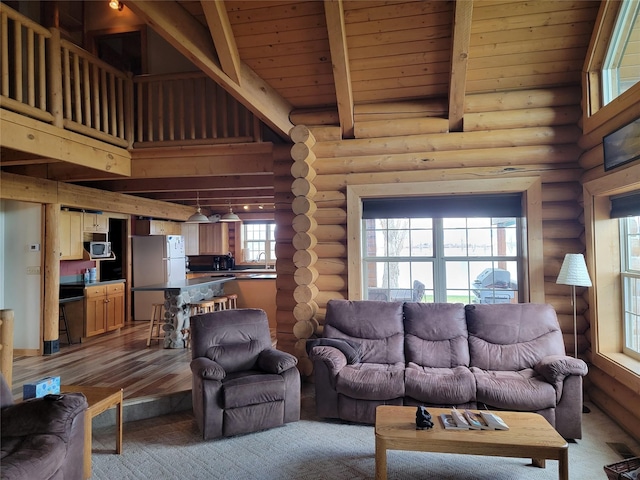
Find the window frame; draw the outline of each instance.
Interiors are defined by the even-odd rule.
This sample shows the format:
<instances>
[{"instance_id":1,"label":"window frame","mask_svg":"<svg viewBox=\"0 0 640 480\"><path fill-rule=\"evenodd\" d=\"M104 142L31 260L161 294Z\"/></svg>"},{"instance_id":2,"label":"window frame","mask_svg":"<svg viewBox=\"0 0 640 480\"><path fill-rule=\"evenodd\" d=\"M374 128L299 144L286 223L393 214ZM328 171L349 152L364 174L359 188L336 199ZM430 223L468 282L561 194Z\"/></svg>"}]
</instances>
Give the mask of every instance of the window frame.
<instances>
[{"instance_id":1,"label":"window frame","mask_svg":"<svg viewBox=\"0 0 640 480\"><path fill-rule=\"evenodd\" d=\"M265 257L264 261L265 265L271 265L276 262L276 258L271 255L272 251L275 252L276 240L276 235L275 230L277 227L275 220L258 220L254 221L244 221L242 225L242 235L241 242L243 255L242 256L243 263L254 265L259 261L250 260L246 259L244 254L247 243L246 227L252 225L266 225L265 231L267 237L264 242L264 247ZM271 239L270 235L271 228L268 226L273 226L273 235ZM263 264L260 261L259 264Z\"/></svg>"},{"instance_id":2,"label":"window frame","mask_svg":"<svg viewBox=\"0 0 640 480\"><path fill-rule=\"evenodd\" d=\"M640 271L630 269L629 264L630 263L628 238L629 234L627 217L618 218L619 223L621 254L621 281L622 323L623 335L622 352L635 360L640 360L640 349L634 350L628 347L628 341L627 334L629 327L627 323L629 320L627 316L629 313L627 309L631 293L626 290L625 284L629 281L636 281L640 282Z\"/></svg>"},{"instance_id":3,"label":"window frame","mask_svg":"<svg viewBox=\"0 0 640 480\"><path fill-rule=\"evenodd\" d=\"M598 368L632 389L640 390L640 361L623 353L623 328L621 270L620 233L618 218L610 218L610 197L640 189L640 180L630 181L630 179L640 179L640 164L634 164L626 168L583 183L585 222L586 256L589 271L593 273L592 278L593 287L589 289L589 302L592 336L592 362ZM620 300L611 302L611 298Z\"/></svg>"},{"instance_id":4,"label":"window frame","mask_svg":"<svg viewBox=\"0 0 640 480\"><path fill-rule=\"evenodd\" d=\"M510 176L505 178L474 180L450 180L413 183L347 185L346 189L347 203L347 229L349 233L347 241L348 275L348 295L351 300L361 300L363 296L363 277L361 246L362 242L362 199L407 196L420 196L454 194L477 194L522 193L523 228L522 241L522 302L545 303L544 284L544 265L542 239L542 185L540 177L526 177Z\"/></svg>"},{"instance_id":5,"label":"window frame","mask_svg":"<svg viewBox=\"0 0 640 480\"><path fill-rule=\"evenodd\" d=\"M373 230L367 230L366 221L371 220L408 220L406 230L411 238L413 232L419 232L426 229L423 225L413 226L411 220L418 220L423 218L431 220L432 247L430 253L425 255L416 255L412 253L408 256L381 255L367 255L366 250L369 236L362 246L363 258L363 272L367 271L366 275L370 280L370 274L367 270L367 264L373 263L382 266L394 263L410 264L410 279L419 274L422 265L427 265L431 272L433 285L426 285L426 291L432 292L434 302L448 302L452 291L466 291L469 299L463 303L473 303L473 290L479 290L473 287L474 278L468 277L469 282L467 288L451 288L447 270L448 265L461 262L466 263L468 268L473 263L489 263L493 265L503 262L512 262L517 264L517 275L512 282L519 286L515 289L479 288L483 292L513 292L519 302L522 296L520 292L522 264L522 222L521 217L478 217L482 218L515 218L513 229L517 236L517 255L450 255L445 250L445 235L447 231L456 230L464 230L467 235L477 227L469 226L468 220L475 217L433 217L426 215L422 217L416 217L416 211L411 218L390 218L383 216L373 219L362 219L362 230L376 232L385 230L376 226ZM411 287L386 287L387 291L399 290L406 294L407 290L411 291L413 300L415 301L415 284L410 282ZM466 227L446 225L446 219L455 219L459 220L464 218ZM362 293L363 297L368 297L372 287L366 287ZM385 287L373 287L379 291ZM427 281L423 276L422 281ZM493 230L493 226L488 227Z\"/></svg>"}]
</instances>

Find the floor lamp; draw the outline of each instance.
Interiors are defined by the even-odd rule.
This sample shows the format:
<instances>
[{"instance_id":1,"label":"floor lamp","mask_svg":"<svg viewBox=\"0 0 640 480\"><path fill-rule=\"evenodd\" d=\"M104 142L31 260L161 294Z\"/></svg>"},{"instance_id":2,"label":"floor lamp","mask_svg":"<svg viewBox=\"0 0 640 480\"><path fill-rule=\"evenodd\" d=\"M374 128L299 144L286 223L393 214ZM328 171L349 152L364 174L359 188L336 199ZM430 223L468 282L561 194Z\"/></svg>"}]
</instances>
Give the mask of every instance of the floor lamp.
<instances>
[{"instance_id":1,"label":"floor lamp","mask_svg":"<svg viewBox=\"0 0 640 480\"><path fill-rule=\"evenodd\" d=\"M585 260L582 254L570 254L566 254L556 281L557 284L571 285L572 289L573 322L574 334L574 357L578 359L577 334L577 311L575 286L590 287L592 284L586 266Z\"/></svg>"},{"instance_id":2,"label":"floor lamp","mask_svg":"<svg viewBox=\"0 0 640 480\"><path fill-rule=\"evenodd\" d=\"M592 284L586 266L585 260L583 254L566 254L559 273L556 283L561 284L570 285L572 289L573 323L574 333L574 358L578 358L577 335L577 314L576 295L575 290L576 286L590 287ZM582 409L583 413L590 413L589 408L584 405Z\"/></svg>"}]
</instances>

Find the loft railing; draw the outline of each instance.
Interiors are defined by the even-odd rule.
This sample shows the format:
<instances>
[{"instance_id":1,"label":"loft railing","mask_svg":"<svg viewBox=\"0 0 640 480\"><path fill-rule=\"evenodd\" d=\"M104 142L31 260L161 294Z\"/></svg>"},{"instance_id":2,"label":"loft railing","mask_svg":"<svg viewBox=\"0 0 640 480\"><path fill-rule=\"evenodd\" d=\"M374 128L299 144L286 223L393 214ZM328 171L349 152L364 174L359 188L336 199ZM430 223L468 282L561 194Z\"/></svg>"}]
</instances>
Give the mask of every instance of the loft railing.
<instances>
[{"instance_id":1,"label":"loft railing","mask_svg":"<svg viewBox=\"0 0 640 480\"><path fill-rule=\"evenodd\" d=\"M197 144L228 143L232 138L234 142L243 142L258 141L259 130L255 116L239 103L211 79L201 72L179 74L135 76L134 80L136 96L136 115L135 146L144 146Z\"/></svg>"},{"instance_id":2,"label":"loft railing","mask_svg":"<svg viewBox=\"0 0 640 480\"><path fill-rule=\"evenodd\" d=\"M64 128L123 147L128 147L132 138L132 79L128 76L68 41L60 40L62 76L63 121Z\"/></svg>"},{"instance_id":3,"label":"loft railing","mask_svg":"<svg viewBox=\"0 0 640 480\"><path fill-rule=\"evenodd\" d=\"M0 39L1 43L0 52L0 70L1 80L0 105L20 113L48 122L53 122L53 116L48 109L46 79L47 72L46 63L46 44L52 36L50 31L1 3L0 6Z\"/></svg>"},{"instance_id":4,"label":"loft railing","mask_svg":"<svg viewBox=\"0 0 640 480\"><path fill-rule=\"evenodd\" d=\"M0 2L0 106L74 132L125 148L260 141L259 121L243 106L202 72L181 74L132 76L119 71L73 43L61 39L59 29L47 29Z\"/></svg>"}]
</instances>

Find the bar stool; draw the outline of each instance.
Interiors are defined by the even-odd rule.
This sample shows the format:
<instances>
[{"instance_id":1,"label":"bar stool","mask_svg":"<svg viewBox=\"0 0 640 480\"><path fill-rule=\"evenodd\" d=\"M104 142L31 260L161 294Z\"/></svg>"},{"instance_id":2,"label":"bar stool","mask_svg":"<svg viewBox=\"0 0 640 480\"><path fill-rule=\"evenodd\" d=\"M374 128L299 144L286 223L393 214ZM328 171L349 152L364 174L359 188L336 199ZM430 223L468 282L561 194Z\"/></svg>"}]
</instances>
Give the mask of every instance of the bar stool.
<instances>
[{"instance_id":1,"label":"bar stool","mask_svg":"<svg viewBox=\"0 0 640 480\"><path fill-rule=\"evenodd\" d=\"M149 333L147 341L147 347L149 347L152 339L160 341L164 340L164 334L162 329L164 322L164 314L163 316L164 304L162 303L152 303L152 309L150 323ZM154 336L154 328L157 332Z\"/></svg>"},{"instance_id":2,"label":"bar stool","mask_svg":"<svg viewBox=\"0 0 640 480\"><path fill-rule=\"evenodd\" d=\"M214 311L219 311L228 309L227 308L228 296L220 296L218 297L214 297L212 300L214 304Z\"/></svg>"},{"instance_id":3,"label":"bar stool","mask_svg":"<svg viewBox=\"0 0 640 480\"><path fill-rule=\"evenodd\" d=\"M70 334L66 313L65 304L61 303L59 306L59 338L61 334L66 335L67 339L67 344L69 345L73 344Z\"/></svg>"},{"instance_id":4,"label":"bar stool","mask_svg":"<svg viewBox=\"0 0 640 480\"><path fill-rule=\"evenodd\" d=\"M190 315L195 315L203 313L207 313L215 311L216 304L213 298L209 300L205 300L197 301L190 303Z\"/></svg>"},{"instance_id":5,"label":"bar stool","mask_svg":"<svg viewBox=\"0 0 640 480\"><path fill-rule=\"evenodd\" d=\"M235 294L230 294L226 295L227 299L228 299L227 308L230 309L237 309L237 301L238 295L234 293Z\"/></svg>"}]
</instances>

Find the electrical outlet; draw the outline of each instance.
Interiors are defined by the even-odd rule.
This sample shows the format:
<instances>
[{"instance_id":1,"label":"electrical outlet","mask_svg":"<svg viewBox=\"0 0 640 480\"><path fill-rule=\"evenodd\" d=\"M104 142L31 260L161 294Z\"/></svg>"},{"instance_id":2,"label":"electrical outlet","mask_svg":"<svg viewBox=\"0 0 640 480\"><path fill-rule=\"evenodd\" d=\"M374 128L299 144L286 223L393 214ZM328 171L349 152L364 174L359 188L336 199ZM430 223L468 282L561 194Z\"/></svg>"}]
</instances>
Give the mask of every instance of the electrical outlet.
<instances>
[{"instance_id":1,"label":"electrical outlet","mask_svg":"<svg viewBox=\"0 0 640 480\"><path fill-rule=\"evenodd\" d=\"M39 266L30 266L28 267L27 268L27 275L40 275L41 273L41 267Z\"/></svg>"}]
</instances>

